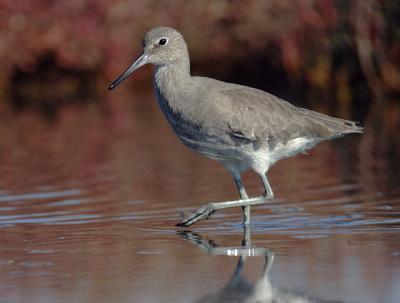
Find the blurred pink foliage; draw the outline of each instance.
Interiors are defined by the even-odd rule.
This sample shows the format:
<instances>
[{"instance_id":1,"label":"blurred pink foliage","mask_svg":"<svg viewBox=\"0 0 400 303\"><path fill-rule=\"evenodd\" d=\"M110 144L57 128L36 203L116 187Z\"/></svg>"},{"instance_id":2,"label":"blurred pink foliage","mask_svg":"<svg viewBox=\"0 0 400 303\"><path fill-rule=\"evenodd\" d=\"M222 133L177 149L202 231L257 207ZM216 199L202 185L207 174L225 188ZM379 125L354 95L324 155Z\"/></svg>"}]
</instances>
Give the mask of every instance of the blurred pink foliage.
<instances>
[{"instance_id":1,"label":"blurred pink foliage","mask_svg":"<svg viewBox=\"0 0 400 303\"><path fill-rule=\"evenodd\" d=\"M0 0L1 11L0 58L7 69L13 65L17 65L24 68L29 68L45 51L52 51L56 53L58 62L61 66L83 66L90 69L96 68L104 59L105 54L111 52L110 47L116 46L111 40L103 23L107 15L111 2L105 1L89 1L73 0L69 1L19 0L14 1Z\"/></svg>"},{"instance_id":2,"label":"blurred pink foliage","mask_svg":"<svg viewBox=\"0 0 400 303\"><path fill-rule=\"evenodd\" d=\"M227 1L129 1L81 0L59 1L29 0L0 0L0 58L6 70L15 65L28 69L43 52L50 50L56 53L59 64L63 66L77 66L93 69L103 66L110 68L113 62L126 61L128 55L132 56L140 51L142 36L150 28L160 25L174 26L183 31L190 41L194 55L202 55L212 47L215 56L230 55L244 51L234 47L234 41L241 41L247 43L249 47L262 48L266 42L265 36L282 34L294 25L296 5L288 3L282 4L278 1L270 1L263 4L258 1L244 1L233 4Z\"/></svg>"},{"instance_id":3,"label":"blurred pink foliage","mask_svg":"<svg viewBox=\"0 0 400 303\"><path fill-rule=\"evenodd\" d=\"M388 27L388 22L384 12L385 7L398 6L398 2L372 0L340 1L326 0L214 1L208 0L200 1L90 0L51 1L39 0L0 0L0 58L2 69L0 84L4 84L15 66L28 70L33 67L43 53L50 51L56 55L56 61L59 66L97 71L109 80L119 73L124 66L140 53L143 34L152 27L162 25L175 27L182 32L189 42L191 57L196 62L205 62L211 60L231 63L249 53L262 53L271 42L279 46L281 63L289 75L296 78L302 75L313 85L326 85L332 68L330 54L333 45L340 40L334 33L343 24L347 25L348 34L342 40L359 48L366 41L370 48L358 49L362 66L367 73L376 72L381 78L383 85L399 91L400 83L399 63L400 57L400 42L396 41L390 45L386 44L384 34ZM382 65L383 72L370 70L373 55ZM340 11L340 6L346 6L346 14Z\"/></svg>"}]
</instances>

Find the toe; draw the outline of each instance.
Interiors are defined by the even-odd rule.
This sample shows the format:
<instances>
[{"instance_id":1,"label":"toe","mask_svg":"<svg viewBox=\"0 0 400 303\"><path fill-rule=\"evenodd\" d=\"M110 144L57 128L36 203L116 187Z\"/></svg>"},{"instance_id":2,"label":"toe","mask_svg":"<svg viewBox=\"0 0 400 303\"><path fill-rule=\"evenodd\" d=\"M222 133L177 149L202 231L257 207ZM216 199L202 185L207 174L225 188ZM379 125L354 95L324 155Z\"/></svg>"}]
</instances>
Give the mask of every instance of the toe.
<instances>
[{"instance_id":1,"label":"toe","mask_svg":"<svg viewBox=\"0 0 400 303\"><path fill-rule=\"evenodd\" d=\"M208 219L215 211L216 210L212 207L214 206L209 204L200 208L194 213L180 222L175 225L178 226L182 226L186 227L191 225L200 220L204 219Z\"/></svg>"}]
</instances>

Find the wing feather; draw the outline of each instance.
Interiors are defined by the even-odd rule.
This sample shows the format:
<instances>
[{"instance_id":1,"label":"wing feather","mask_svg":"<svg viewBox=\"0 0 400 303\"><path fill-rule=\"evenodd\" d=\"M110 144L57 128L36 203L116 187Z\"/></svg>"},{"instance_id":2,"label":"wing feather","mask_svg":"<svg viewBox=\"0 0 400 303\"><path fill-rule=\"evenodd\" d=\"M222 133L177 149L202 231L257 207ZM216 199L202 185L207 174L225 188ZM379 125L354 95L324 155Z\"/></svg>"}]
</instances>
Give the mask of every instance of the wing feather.
<instances>
[{"instance_id":1,"label":"wing feather","mask_svg":"<svg viewBox=\"0 0 400 303\"><path fill-rule=\"evenodd\" d=\"M248 139L253 141L258 140L264 141L273 139L274 141L285 143L290 140L299 137L303 137L321 139L326 139L352 132L362 132L362 128L358 127L355 122L332 117L302 108L297 107L269 93L248 87L235 85L235 88L227 89L219 92L222 96L221 100L224 100L224 105L229 110L229 114L225 114L225 117L229 117L227 124L233 135Z\"/></svg>"}]
</instances>

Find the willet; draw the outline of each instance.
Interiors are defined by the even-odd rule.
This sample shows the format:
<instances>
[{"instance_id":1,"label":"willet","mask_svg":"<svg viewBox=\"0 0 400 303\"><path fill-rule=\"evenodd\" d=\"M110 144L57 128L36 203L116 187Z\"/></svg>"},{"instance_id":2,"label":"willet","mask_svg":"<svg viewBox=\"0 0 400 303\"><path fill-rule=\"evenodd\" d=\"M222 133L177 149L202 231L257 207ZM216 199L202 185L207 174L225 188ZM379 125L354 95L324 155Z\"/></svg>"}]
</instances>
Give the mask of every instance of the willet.
<instances>
[{"instance_id":1,"label":"willet","mask_svg":"<svg viewBox=\"0 0 400 303\"><path fill-rule=\"evenodd\" d=\"M219 81L211 78L190 76L190 63L187 45L181 34L174 29L166 27L157 27L147 33L143 39L144 53L135 61L110 85L109 90L113 89L138 68L149 63L155 65L153 77L155 92L160 107L174 131L185 145L209 158L220 161L232 175L240 195L240 200L210 203L200 208L177 225L188 226L202 219L206 219L217 210L226 208L239 206L243 208L243 222L246 226L250 221L250 206L265 203L274 196L266 175L269 167L280 160L297 154L313 147L319 142L341 136L348 133L361 133L363 129L351 121L332 117L302 108L297 107L269 93L250 87ZM240 173L250 169L257 173L261 178L265 191L263 196L249 199L241 180Z\"/></svg>"}]
</instances>

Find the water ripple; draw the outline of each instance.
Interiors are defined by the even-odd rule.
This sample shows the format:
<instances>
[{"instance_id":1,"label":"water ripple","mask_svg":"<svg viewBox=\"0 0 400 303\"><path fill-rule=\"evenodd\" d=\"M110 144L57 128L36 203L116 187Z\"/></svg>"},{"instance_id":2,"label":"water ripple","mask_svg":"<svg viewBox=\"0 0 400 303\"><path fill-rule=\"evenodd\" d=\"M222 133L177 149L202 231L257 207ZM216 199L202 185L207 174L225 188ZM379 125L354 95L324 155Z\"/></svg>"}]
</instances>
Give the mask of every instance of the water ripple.
<instances>
[{"instance_id":1,"label":"water ripple","mask_svg":"<svg viewBox=\"0 0 400 303\"><path fill-rule=\"evenodd\" d=\"M48 192L32 193L16 195L1 195L0 198L0 202L10 202L19 201L30 200L43 199L47 199L58 198L68 196L73 196L81 194L81 191L76 189L72 189L74 190L68 190L52 192Z\"/></svg>"}]
</instances>

